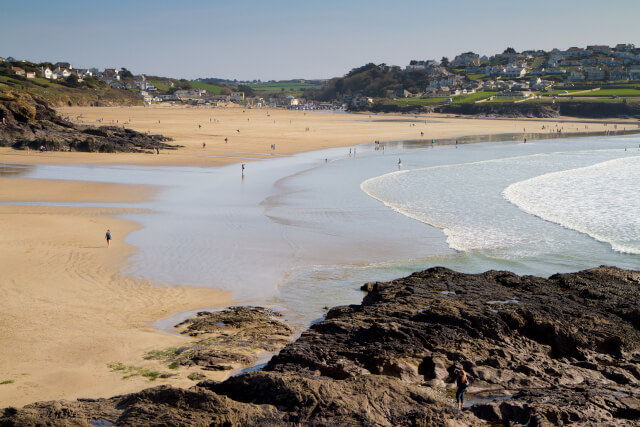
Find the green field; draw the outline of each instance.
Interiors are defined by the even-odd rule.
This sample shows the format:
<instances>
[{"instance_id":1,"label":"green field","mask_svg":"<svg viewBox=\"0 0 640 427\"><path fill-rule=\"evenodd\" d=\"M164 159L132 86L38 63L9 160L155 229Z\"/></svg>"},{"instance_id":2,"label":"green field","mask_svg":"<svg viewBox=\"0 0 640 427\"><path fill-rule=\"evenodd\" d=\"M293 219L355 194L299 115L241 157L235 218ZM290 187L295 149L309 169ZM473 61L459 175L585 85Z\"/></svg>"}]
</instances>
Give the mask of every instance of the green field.
<instances>
[{"instance_id":1,"label":"green field","mask_svg":"<svg viewBox=\"0 0 640 427\"><path fill-rule=\"evenodd\" d=\"M163 92L167 92L170 88L170 86L168 85L163 84L158 80L149 80L159 91Z\"/></svg>"},{"instance_id":2,"label":"green field","mask_svg":"<svg viewBox=\"0 0 640 427\"><path fill-rule=\"evenodd\" d=\"M408 106L421 106L434 105L445 104L447 98L404 98L400 99L395 99L393 100L389 99L385 99L383 103L385 105L396 105L401 107Z\"/></svg>"},{"instance_id":3,"label":"green field","mask_svg":"<svg viewBox=\"0 0 640 427\"><path fill-rule=\"evenodd\" d=\"M614 99L605 97L596 99L584 98L580 98L576 97L572 99L568 97L560 97L556 99L552 99L551 97L544 97L540 99L531 98L527 100L526 103L545 103L550 104L554 102L559 103L602 103L611 104L627 102L637 102L640 100L637 98L625 98L623 97ZM501 102L512 102L514 101L509 99ZM498 103L501 101L495 101L489 101L494 103Z\"/></svg>"},{"instance_id":4,"label":"green field","mask_svg":"<svg viewBox=\"0 0 640 427\"><path fill-rule=\"evenodd\" d=\"M615 96L624 97L622 96L631 97L640 97L640 90L633 88L627 88L623 89L603 89L596 91L583 93L574 95L577 97L594 97Z\"/></svg>"},{"instance_id":5,"label":"green field","mask_svg":"<svg viewBox=\"0 0 640 427\"><path fill-rule=\"evenodd\" d=\"M189 82L191 86L191 87L196 88L204 89L211 93L218 95L221 93L222 87L217 85L207 83L198 81L191 81Z\"/></svg>"},{"instance_id":6,"label":"green field","mask_svg":"<svg viewBox=\"0 0 640 427\"><path fill-rule=\"evenodd\" d=\"M274 82L270 83L252 83L247 85L257 92L269 93L286 92L286 93L293 92L300 94L303 90L308 89L319 89L323 87L322 85L306 83L292 82Z\"/></svg>"},{"instance_id":7,"label":"green field","mask_svg":"<svg viewBox=\"0 0 640 427\"><path fill-rule=\"evenodd\" d=\"M456 96L452 98L454 104L459 103L473 103L479 100L488 98L495 95L498 92L484 91L473 93L472 94L462 95Z\"/></svg>"},{"instance_id":8,"label":"green field","mask_svg":"<svg viewBox=\"0 0 640 427\"><path fill-rule=\"evenodd\" d=\"M564 90L555 90L553 91L536 93L545 96L555 96L559 95L566 96L572 96L572 93L579 92L583 91L581 90L567 90L568 94L562 94L563 91L566 91ZM585 93L585 95L591 93L593 92L587 92L589 93Z\"/></svg>"},{"instance_id":9,"label":"green field","mask_svg":"<svg viewBox=\"0 0 640 427\"><path fill-rule=\"evenodd\" d=\"M410 106L422 106L443 104L447 103L447 97L442 98L406 98L391 100L385 100L384 104L387 105ZM473 103L479 100L488 98L495 95L497 92L477 92L472 94L452 96L453 103L456 104Z\"/></svg>"},{"instance_id":10,"label":"green field","mask_svg":"<svg viewBox=\"0 0 640 427\"><path fill-rule=\"evenodd\" d=\"M482 73L470 73L466 76L471 80L481 80L490 78L490 76L486 76L486 74Z\"/></svg>"}]
</instances>

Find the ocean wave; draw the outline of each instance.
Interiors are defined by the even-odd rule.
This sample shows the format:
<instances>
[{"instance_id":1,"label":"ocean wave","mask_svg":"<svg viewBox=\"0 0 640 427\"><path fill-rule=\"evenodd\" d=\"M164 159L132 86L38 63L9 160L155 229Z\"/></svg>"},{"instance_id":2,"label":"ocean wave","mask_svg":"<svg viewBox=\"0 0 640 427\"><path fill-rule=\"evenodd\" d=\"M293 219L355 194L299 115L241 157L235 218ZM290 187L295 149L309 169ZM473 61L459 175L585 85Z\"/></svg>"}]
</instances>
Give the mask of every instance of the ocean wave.
<instances>
[{"instance_id":1,"label":"ocean wave","mask_svg":"<svg viewBox=\"0 0 640 427\"><path fill-rule=\"evenodd\" d=\"M630 153L622 154L620 149L543 153L393 172L363 181L360 187L365 193L398 213L442 230L450 247L459 251L479 251L506 259L535 256L545 253L562 253L566 250L575 250L576 241L568 233L579 231L600 241L609 243L617 252L640 253L640 226L634 213L640 212L640 198L635 197L634 185L638 182L640 156ZM635 157L620 159L620 155L630 155Z\"/></svg>"},{"instance_id":2,"label":"ocean wave","mask_svg":"<svg viewBox=\"0 0 640 427\"><path fill-rule=\"evenodd\" d=\"M585 167L545 174L509 185L503 192L503 197L523 211L562 226L585 234L601 242L609 244L613 250L623 253L640 254L640 200L637 187L640 180L640 155L606 161Z\"/></svg>"}]
</instances>

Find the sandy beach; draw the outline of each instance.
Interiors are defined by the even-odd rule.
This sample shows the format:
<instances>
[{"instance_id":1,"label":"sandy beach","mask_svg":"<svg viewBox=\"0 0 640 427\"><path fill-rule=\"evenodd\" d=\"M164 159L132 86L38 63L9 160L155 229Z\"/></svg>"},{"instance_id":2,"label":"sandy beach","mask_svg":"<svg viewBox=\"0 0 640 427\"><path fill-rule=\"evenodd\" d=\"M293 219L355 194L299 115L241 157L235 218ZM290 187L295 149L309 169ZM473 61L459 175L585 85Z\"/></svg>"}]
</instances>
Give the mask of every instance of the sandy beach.
<instances>
[{"instance_id":1,"label":"sandy beach","mask_svg":"<svg viewBox=\"0 0 640 427\"><path fill-rule=\"evenodd\" d=\"M184 338L157 332L149 325L152 321L195 307L224 305L229 303L229 295L222 291L191 287L159 287L145 281L135 280L120 273L128 258L135 249L123 242L124 237L138 227L137 223L114 218L113 215L124 213L124 209L53 207L0 205L0 269L2 273L0 292L0 322L2 329L0 340L0 382L14 381L0 386L0 401L3 406L15 405L19 406L35 401L65 398L96 397L134 391L150 385L148 379L138 376L123 381L120 374L111 372L106 364L114 362L165 371L161 366L141 359L145 352L186 342ZM156 189L148 187L93 183L0 178L0 196L3 201L20 202L25 200L119 202L148 199ZM114 234L111 248L107 249L103 235L108 227ZM184 378L171 381L189 384L193 382Z\"/></svg>"},{"instance_id":2,"label":"sandy beach","mask_svg":"<svg viewBox=\"0 0 640 427\"><path fill-rule=\"evenodd\" d=\"M184 338L155 331L149 323L184 311L231 304L229 293L205 288L155 286L150 281L132 279L122 272L135 248L124 243L125 236L140 227L135 223L114 216L135 210L98 207L91 208L20 205L25 202L64 202L131 203L148 200L160 189L148 186L31 179L8 176L0 178L0 201L13 203L0 206L0 267L3 274L0 280L0 382L13 381L0 386L0 406L21 405L40 400L100 397L135 391L155 384L140 376L125 380L106 366L113 362L166 371L161 365L143 359L145 352L186 342ZM416 116L391 116L232 108L224 109L153 106L149 108L138 107L106 108L76 107L59 109L60 114L86 124L125 126L139 131L163 134L184 148L162 151L158 154L130 153L109 154L64 152L39 153L0 148L0 164L129 164L153 166L217 166L333 147L349 147L363 142L454 138L469 135L548 132L549 128L561 127L565 133L613 130L613 126L600 122L544 120L499 120L449 117L440 115ZM106 248L104 233L108 227L113 231L114 239L110 249ZM182 372L180 378L169 380L172 385L193 385ZM628 128L637 128L637 124L630 122Z\"/></svg>"},{"instance_id":3,"label":"sandy beach","mask_svg":"<svg viewBox=\"0 0 640 427\"><path fill-rule=\"evenodd\" d=\"M378 115L286 110L168 106L156 105L150 107L70 107L57 109L61 115L79 124L124 126L142 132L161 134L174 139L173 143L184 147L177 150L162 150L159 155L120 153L115 154L79 153L29 153L0 148L0 162L8 163L51 164L77 163L86 164L111 164L213 166L268 158L276 156L335 147L344 147L372 141L425 140L452 138L474 135L533 133L548 133L558 125L565 132L588 132L614 130L614 125L605 125L606 121L593 121L568 118L515 120L456 117L437 114L419 115ZM628 129L637 129L637 122L628 119ZM627 126L618 124L618 130ZM275 150L270 148L275 143Z\"/></svg>"}]
</instances>

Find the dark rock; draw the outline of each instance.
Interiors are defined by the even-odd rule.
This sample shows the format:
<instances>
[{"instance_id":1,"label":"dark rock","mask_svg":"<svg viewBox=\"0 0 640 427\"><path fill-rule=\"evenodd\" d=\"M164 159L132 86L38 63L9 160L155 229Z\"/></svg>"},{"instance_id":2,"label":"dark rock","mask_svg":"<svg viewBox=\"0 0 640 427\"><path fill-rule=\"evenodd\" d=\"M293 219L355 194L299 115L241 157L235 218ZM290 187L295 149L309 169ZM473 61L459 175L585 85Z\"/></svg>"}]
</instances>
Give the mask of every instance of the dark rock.
<instances>
[{"instance_id":1,"label":"dark rock","mask_svg":"<svg viewBox=\"0 0 640 427\"><path fill-rule=\"evenodd\" d=\"M182 334L198 338L198 341L176 349L149 353L147 358L162 360L169 364L180 366L200 366L203 370L214 371L231 370L235 368L234 363L249 366L255 363L260 352L274 352L280 349L289 342L289 338L293 332L290 327L278 319L282 314L262 307L238 306L215 312L198 312L196 317L185 320L176 326Z\"/></svg>"},{"instance_id":2,"label":"dark rock","mask_svg":"<svg viewBox=\"0 0 640 427\"><path fill-rule=\"evenodd\" d=\"M163 149L174 149L178 146L166 144L169 139L159 135L150 135L127 129L111 126L92 127L75 125L68 121L64 120L42 99L27 93L10 90L0 93L0 118L5 118L6 124L0 126L0 146L11 146L17 149L23 149L27 147L36 150L41 146L45 146L47 150L68 151L105 152L111 153L118 152L147 152L156 148Z\"/></svg>"},{"instance_id":3,"label":"dark rock","mask_svg":"<svg viewBox=\"0 0 640 427\"><path fill-rule=\"evenodd\" d=\"M473 425L526 423L531 405L552 425L640 425L640 402L638 382L640 355L640 332L628 314L639 310L640 273L605 266L572 274L555 275L547 279L493 271L472 275L462 274L437 267L386 283L375 283L360 305L333 308L323 321L313 324L301 337L274 356L263 371L247 373L220 382L204 381L186 391L166 386L104 400L42 403L4 410L0 425L64 424L79 425L99 419L121 425L378 425L382 426ZM447 386L456 367L465 368L472 380L467 395L469 410L458 413ZM235 320L206 313L182 326L197 336L218 327L232 328ZM248 316L247 310L239 310L234 318Z\"/></svg>"}]
</instances>

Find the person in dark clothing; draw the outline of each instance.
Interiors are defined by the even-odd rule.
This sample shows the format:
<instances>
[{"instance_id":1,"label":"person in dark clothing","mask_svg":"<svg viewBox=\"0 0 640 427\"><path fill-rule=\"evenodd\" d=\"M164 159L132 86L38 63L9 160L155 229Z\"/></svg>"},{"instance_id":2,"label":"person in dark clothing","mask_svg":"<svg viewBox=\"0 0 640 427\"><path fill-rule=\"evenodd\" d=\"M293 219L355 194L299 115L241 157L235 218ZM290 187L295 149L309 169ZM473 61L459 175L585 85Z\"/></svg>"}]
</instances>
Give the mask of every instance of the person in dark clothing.
<instances>
[{"instance_id":1,"label":"person in dark clothing","mask_svg":"<svg viewBox=\"0 0 640 427\"><path fill-rule=\"evenodd\" d=\"M545 426L545 424L541 415L537 412L536 408L532 407L530 409L530 415L529 420L527 424L527 427L541 427Z\"/></svg>"}]
</instances>

